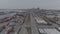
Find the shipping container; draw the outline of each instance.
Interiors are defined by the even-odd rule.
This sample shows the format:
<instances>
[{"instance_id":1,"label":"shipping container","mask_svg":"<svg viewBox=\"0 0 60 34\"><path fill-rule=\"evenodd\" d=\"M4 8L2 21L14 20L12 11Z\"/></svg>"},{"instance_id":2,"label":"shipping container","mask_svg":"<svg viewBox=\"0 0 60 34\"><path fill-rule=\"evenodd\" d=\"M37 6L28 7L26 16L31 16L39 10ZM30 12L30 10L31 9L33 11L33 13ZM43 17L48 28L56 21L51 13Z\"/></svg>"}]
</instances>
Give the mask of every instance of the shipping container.
<instances>
[{"instance_id":1,"label":"shipping container","mask_svg":"<svg viewBox=\"0 0 60 34\"><path fill-rule=\"evenodd\" d=\"M47 22L41 18L37 17L35 17L35 21L36 20L38 24L47 24Z\"/></svg>"},{"instance_id":2,"label":"shipping container","mask_svg":"<svg viewBox=\"0 0 60 34\"><path fill-rule=\"evenodd\" d=\"M55 29L41 29L43 30L39 29L40 33L50 34L59 34L60 32ZM47 33L45 33L45 32L46 32Z\"/></svg>"}]
</instances>

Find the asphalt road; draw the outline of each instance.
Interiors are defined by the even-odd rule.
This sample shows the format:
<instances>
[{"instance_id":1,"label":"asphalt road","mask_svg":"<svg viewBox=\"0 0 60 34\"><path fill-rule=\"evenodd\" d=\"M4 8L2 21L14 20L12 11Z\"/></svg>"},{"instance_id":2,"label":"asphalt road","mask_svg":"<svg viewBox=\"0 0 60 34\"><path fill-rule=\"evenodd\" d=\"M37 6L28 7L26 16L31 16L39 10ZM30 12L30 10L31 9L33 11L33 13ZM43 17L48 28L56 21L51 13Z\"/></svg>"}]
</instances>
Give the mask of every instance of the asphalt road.
<instances>
[{"instance_id":1,"label":"asphalt road","mask_svg":"<svg viewBox=\"0 0 60 34\"><path fill-rule=\"evenodd\" d=\"M32 34L39 34L36 22L34 17L33 16L32 12L30 15L31 22L31 26Z\"/></svg>"}]
</instances>

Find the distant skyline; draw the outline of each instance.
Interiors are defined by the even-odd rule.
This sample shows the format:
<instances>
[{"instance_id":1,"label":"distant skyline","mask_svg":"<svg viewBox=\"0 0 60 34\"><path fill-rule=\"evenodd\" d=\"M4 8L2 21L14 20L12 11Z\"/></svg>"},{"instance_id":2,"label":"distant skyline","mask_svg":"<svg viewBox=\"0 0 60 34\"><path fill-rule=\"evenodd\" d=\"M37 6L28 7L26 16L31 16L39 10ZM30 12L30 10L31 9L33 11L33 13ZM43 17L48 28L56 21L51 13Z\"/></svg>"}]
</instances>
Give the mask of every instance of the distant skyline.
<instances>
[{"instance_id":1,"label":"distant skyline","mask_svg":"<svg viewBox=\"0 0 60 34\"><path fill-rule=\"evenodd\" d=\"M34 8L38 8L38 7L42 9L55 9L60 10L60 0L0 0L0 9L21 9Z\"/></svg>"}]
</instances>

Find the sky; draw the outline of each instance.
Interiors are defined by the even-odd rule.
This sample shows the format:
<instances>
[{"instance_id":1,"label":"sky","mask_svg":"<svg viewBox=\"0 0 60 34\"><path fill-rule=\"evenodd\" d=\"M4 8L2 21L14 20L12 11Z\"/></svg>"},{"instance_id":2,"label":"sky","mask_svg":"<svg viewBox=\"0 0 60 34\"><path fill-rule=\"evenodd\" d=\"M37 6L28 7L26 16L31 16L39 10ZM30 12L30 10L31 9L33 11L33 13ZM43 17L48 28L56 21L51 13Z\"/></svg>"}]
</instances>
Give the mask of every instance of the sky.
<instances>
[{"instance_id":1,"label":"sky","mask_svg":"<svg viewBox=\"0 0 60 34\"><path fill-rule=\"evenodd\" d=\"M0 0L0 9L22 9L33 8L37 8L38 7L42 9L59 9L60 11L60 0Z\"/></svg>"}]
</instances>

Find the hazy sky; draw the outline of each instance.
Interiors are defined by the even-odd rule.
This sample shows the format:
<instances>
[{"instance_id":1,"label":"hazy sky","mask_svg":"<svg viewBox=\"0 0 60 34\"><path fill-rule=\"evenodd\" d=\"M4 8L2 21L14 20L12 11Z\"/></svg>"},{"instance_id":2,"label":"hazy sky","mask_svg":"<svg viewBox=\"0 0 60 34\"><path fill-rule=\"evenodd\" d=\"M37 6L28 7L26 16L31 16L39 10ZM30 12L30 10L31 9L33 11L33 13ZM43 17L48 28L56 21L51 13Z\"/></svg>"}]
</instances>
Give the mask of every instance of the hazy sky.
<instances>
[{"instance_id":1,"label":"hazy sky","mask_svg":"<svg viewBox=\"0 0 60 34\"><path fill-rule=\"evenodd\" d=\"M21 8L19 9L28 8L34 8L35 7L36 8L37 7L49 9L60 9L60 0L0 0L0 9L12 9Z\"/></svg>"}]
</instances>

